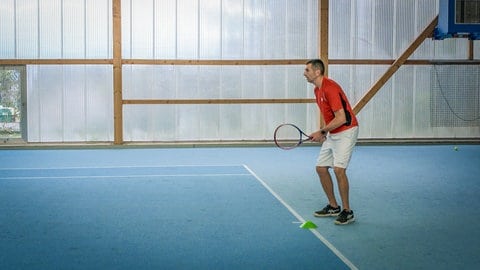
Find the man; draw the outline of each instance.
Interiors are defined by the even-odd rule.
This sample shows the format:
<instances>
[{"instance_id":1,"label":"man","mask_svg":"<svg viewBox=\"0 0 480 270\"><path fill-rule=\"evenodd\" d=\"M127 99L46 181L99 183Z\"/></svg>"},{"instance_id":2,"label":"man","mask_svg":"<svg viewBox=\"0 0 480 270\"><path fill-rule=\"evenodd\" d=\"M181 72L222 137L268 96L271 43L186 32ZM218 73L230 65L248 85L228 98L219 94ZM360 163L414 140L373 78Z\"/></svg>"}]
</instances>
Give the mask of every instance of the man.
<instances>
[{"instance_id":1,"label":"man","mask_svg":"<svg viewBox=\"0 0 480 270\"><path fill-rule=\"evenodd\" d=\"M320 130L311 134L312 140L318 142L323 143L317 160L316 171L319 176L322 187L328 199L328 205L313 214L317 217L337 216L335 223L340 225L347 224L354 222L355 218L349 204L349 184L346 172L358 135L358 121L345 94L340 86L334 81L324 76L325 67L322 61L318 59L314 59L307 62L305 68L304 75L308 82L315 85L314 91L317 104L321 112ZM334 192L333 184L329 169L333 168L334 173L337 180L343 211L337 201Z\"/></svg>"}]
</instances>

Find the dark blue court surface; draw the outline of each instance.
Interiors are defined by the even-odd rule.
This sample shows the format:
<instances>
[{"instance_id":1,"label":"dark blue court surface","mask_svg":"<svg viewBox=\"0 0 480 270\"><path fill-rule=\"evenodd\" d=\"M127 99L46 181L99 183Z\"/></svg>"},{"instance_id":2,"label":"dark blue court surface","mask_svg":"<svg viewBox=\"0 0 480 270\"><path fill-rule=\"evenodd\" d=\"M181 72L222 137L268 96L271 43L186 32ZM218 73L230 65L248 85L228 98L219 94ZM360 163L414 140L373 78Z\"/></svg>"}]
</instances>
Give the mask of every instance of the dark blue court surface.
<instances>
[{"instance_id":1,"label":"dark blue court surface","mask_svg":"<svg viewBox=\"0 0 480 270\"><path fill-rule=\"evenodd\" d=\"M452 145L406 146L360 146L356 148L349 170L351 201L357 222L346 226L335 226L332 218L313 218L312 213L327 203L314 170L318 147L303 147L289 151L272 148L216 148L142 149L130 148L67 150L0 150L0 269L298 269L480 269L480 183L480 145L459 145L457 152ZM315 231L300 229L298 221L311 220L319 226Z\"/></svg>"},{"instance_id":2,"label":"dark blue court surface","mask_svg":"<svg viewBox=\"0 0 480 270\"><path fill-rule=\"evenodd\" d=\"M0 185L1 195L0 204L1 220L0 269L24 269L293 269L318 269L320 264L328 269L349 269L343 262L308 230L300 229L298 221L244 166L166 166L160 167L140 167L10 168L1 170ZM45 158L52 157L46 153Z\"/></svg>"}]
</instances>

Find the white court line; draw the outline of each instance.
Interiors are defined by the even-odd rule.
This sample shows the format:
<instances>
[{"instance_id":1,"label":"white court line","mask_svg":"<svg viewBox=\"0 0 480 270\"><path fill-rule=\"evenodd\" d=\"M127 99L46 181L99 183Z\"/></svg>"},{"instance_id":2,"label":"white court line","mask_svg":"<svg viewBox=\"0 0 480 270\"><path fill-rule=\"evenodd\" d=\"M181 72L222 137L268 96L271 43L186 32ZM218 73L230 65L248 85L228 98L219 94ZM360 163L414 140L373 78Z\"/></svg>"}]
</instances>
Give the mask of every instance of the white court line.
<instances>
[{"instance_id":1,"label":"white court line","mask_svg":"<svg viewBox=\"0 0 480 270\"><path fill-rule=\"evenodd\" d=\"M0 168L0 172L2 170L54 170L77 169L105 169L128 168L168 168L191 167L244 167L236 164L231 165L163 165L141 166L135 165L113 166L90 166L68 167L30 167L22 168L18 167L12 168Z\"/></svg>"},{"instance_id":2,"label":"white court line","mask_svg":"<svg viewBox=\"0 0 480 270\"><path fill-rule=\"evenodd\" d=\"M272 189L254 172L246 165L243 165L264 187L279 201L302 223L307 221L299 214L288 204ZM358 270L358 268L347 258L332 244L315 229L310 229L311 232L321 241L348 266L351 270Z\"/></svg>"},{"instance_id":3,"label":"white court line","mask_svg":"<svg viewBox=\"0 0 480 270\"><path fill-rule=\"evenodd\" d=\"M33 176L29 176L21 177L23 176L4 177L0 177L0 180L31 180L52 179L79 179L100 178L104 179L111 178L136 178L159 177L198 177L202 176L211 177L219 177L242 176L252 176L249 172L248 174L157 174L135 175L99 175L77 176L37 176L39 177Z\"/></svg>"},{"instance_id":4,"label":"white court line","mask_svg":"<svg viewBox=\"0 0 480 270\"><path fill-rule=\"evenodd\" d=\"M198 173L196 174L130 174L120 175L122 174L114 175L74 175L70 176L66 175L58 176L10 176L4 177L0 176L0 180L17 180L21 179L25 180L58 179L73 179L106 178L124 178L169 177L194 177L205 176L209 177L248 176L252 175L249 173ZM237 164L233 165L170 165L148 166L134 166L130 165L124 166L96 166L88 167L84 166L78 167L56 167L34 168L0 168L0 171L10 170L13 171L23 171L21 170L30 171L53 170L63 170L106 169L132 169L137 168L141 169L150 168L175 168L188 167L186 168L197 167L203 168L208 167L215 168L217 167L222 168L229 167L244 168L243 166Z\"/></svg>"}]
</instances>

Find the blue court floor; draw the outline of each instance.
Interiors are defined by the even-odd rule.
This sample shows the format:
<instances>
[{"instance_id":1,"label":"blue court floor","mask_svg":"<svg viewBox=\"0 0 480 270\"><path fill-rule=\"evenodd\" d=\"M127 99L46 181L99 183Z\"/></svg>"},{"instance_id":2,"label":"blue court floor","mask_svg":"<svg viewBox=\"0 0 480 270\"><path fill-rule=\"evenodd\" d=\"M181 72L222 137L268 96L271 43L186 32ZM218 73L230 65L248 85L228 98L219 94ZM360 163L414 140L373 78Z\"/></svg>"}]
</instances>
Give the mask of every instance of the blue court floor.
<instances>
[{"instance_id":1,"label":"blue court floor","mask_svg":"<svg viewBox=\"0 0 480 270\"><path fill-rule=\"evenodd\" d=\"M452 145L411 145L407 146L357 146L349 168L351 203L357 222L346 226L335 226L332 218L314 218L312 213L325 205L326 201L314 169L318 147L308 146L286 151L270 147L61 149L0 150L0 269L225 269L476 269L480 267L480 195L480 145L459 145L456 151ZM313 230L299 229L300 222L312 220L319 227Z\"/></svg>"}]
</instances>

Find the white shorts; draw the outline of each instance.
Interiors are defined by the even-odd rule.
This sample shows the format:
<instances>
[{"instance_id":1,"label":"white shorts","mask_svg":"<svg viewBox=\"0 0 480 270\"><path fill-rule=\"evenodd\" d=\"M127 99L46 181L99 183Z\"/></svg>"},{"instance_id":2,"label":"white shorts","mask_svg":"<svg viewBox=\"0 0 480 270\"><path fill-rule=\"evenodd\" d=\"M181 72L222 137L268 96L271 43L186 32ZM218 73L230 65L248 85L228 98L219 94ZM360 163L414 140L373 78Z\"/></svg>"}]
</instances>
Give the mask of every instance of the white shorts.
<instances>
[{"instance_id":1,"label":"white shorts","mask_svg":"<svg viewBox=\"0 0 480 270\"><path fill-rule=\"evenodd\" d=\"M327 139L323 142L317 161L317 166L322 167L334 167L347 168L353 152L353 150L357 140L359 131L358 126L346 130L338 133L332 134L328 134Z\"/></svg>"}]
</instances>

